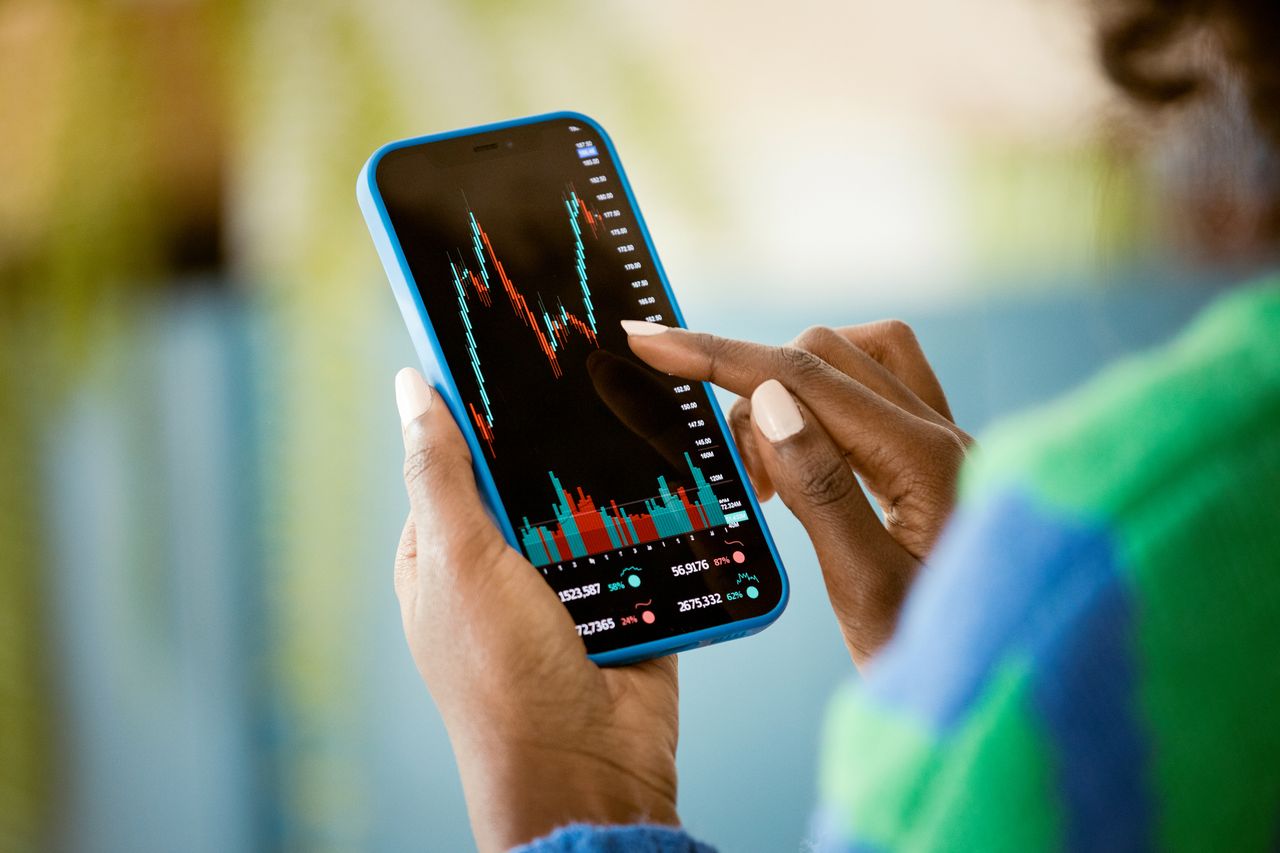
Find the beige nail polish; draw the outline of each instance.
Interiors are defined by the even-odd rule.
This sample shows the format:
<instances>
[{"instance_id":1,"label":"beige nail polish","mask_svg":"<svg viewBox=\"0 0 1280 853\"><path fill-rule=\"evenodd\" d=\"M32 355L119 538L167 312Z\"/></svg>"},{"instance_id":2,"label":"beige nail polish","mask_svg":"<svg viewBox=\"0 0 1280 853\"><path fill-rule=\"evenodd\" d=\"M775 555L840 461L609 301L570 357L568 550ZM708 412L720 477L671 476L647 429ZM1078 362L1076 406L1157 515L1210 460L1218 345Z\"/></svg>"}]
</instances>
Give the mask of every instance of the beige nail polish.
<instances>
[{"instance_id":1,"label":"beige nail polish","mask_svg":"<svg viewBox=\"0 0 1280 853\"><path fill-rule=\"evenodd\" d=\"M770 379L758 386L751 396L752 416L755 423L768 440L775 443L786 439L798 433L804 426L803 416L791 395L781 383L774 379Z\"/></svg>"},{"instance_id":2,"label":"beige nail polish","mask_svg":"<svg viewBox=\"0 0 1280 853\"><path fill-rule=\"evenodd\" d=\"M668 331L670 327L646 321L632 320L621 320L620 323L626 333L631 336L651 336L660 334Z\"/></svg>"},{"instance_id":3,"label":"beige nail polish","mask_svg":"<svg viewBox=\"0 0 1280 853\"><path fill-rule=\"evenodd\" d=\"M400 370L395 378L396 401L403 427L430 409L434 396L432 390L417 370L407 367Z\"/></svg>"}]
</instances>

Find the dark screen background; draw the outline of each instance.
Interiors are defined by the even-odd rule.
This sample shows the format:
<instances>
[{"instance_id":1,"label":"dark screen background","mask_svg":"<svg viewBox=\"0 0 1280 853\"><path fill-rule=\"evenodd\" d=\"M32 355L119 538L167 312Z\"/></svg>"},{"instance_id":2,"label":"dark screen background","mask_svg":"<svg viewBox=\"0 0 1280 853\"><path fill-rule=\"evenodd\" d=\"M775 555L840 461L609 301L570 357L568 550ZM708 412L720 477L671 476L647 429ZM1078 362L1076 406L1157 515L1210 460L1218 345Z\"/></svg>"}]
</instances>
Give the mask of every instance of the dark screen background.
<instances>
[{"instance_id":1,"label":"dark screen background","mask_svg":"<svg viewBox=\"0 0 1280 853\"><path fill-rule=\"evenodd\" d=\"M569 120L553 121L398 149L382 158L375 177L463 404L491 431L491 442L473 420L510 522L520 536L526 522L547 531L558 528L554 507L561 500L548 476L551 471L576 501L579 487L601 507L615 502L628 513L646 513L642 500L656 498L662 476L673 492L682 485L693 500L697 490L685 453L711 483L724 515L747 511L746 520L639 543L620 530L620 546L546 561L539 569L566 602L591 653L623 647L766 613L778 604L782 584L702 385L656 373L632 356L618 320L641 318L674 326L674 312L605 143L589 126ZM559 377L517 302L520 296L555 351ZM595 342L582 330L590 325L581 279L585 270L594 317ZM569 212L570 189L584 202L592 216ZM477 251L470 215L490 241ZM488 400L487 412L471 354L475 352ZM470 340L456 281L462 282ZM482 297L483 271L488 272L488 305ZM581 232L581 254L572 226L575 218ZM567 331L557 337L548 321Z\"/></svg>"}]
</instances>

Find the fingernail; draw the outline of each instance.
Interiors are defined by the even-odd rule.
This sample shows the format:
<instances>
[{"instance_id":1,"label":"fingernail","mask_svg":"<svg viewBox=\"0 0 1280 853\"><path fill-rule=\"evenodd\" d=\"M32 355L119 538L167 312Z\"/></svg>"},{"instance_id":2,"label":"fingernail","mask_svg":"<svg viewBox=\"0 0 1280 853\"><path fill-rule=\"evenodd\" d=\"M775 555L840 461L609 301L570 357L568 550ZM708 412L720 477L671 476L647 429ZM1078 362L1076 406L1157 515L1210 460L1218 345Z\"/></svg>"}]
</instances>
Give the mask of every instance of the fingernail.
<instances>
[{"instance_id":1,"label":"fingernail","mask_svg":"<svg viewBox=\"0 0 1280 853\"><path fill-rule=\"evenodd\" d=\"M646 321L632 320L621 320L620 322L624 330L628 335L639 336L651 336L660 334L668 331L670 327Z\"/></svg>"},{"instance_id":2,"label":"fingernail","mask_svg":"<svg viewBox=\"0 0 1280 853\"><path fill-rule=\"evenodd\" d=\"M400 416L402 427L424 414L430 407L434 396L430 387L417 370L407 366L397 373L395 379L396 401Z\"/></svg>"},{"instance_id":3,"label":"fingernail","mask_svg":"<svg viewBox=\"0 0 1280 853\"><path fill-rule=\"evenodd\" d=\"M751 400L753 421L770 442L782 441L798 433L804 426L803 416L791 395L781 383L774 379L770 379L758 386L752 395Z\"/></svg>"}]
</instances>

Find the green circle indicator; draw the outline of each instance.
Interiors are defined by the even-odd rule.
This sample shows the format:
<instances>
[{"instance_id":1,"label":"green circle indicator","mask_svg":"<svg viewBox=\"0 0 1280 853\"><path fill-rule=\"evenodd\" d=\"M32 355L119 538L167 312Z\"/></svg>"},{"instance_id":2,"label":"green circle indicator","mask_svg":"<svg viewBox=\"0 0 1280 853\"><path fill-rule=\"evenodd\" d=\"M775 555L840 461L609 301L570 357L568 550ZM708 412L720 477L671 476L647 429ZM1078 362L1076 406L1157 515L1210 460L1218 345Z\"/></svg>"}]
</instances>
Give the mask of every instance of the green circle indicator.
<instances>
[{"instance_id":1,"label":"green circle indicator","mask_svg":"<svg viewBox=\"0 0 1280 853\"><path fill-rule=\"evenodd\" d=\"M637 574L631 574L628 578L628 582L631 587L635 588L641 586L641 577Z\"/></svg>"},{"instance_id":2,"label":"green circle indicator","mask_svg":"<svg viewBox=\"0 0 1280 853\"><path fill-rule=\"evenodd\" d=\"M747 596L752 599L755 599L759 597L759 590L753 585L749 585L745 591Z\"/></svg>"}]
</instances>

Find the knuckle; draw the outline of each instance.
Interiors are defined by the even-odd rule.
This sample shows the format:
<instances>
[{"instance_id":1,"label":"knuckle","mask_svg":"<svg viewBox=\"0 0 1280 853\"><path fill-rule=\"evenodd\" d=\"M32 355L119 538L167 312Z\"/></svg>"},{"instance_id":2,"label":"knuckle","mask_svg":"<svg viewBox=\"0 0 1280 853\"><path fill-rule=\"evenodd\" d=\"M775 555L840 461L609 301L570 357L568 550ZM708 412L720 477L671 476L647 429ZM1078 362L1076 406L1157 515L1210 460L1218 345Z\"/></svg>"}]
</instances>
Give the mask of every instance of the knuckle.
<instances>
[{"instance_id":1,"label":"knuckle","mask_svg":"<svg viewBox=\"0 0 1280 853\"><path fill-rule=\"evenodd\" d=\"M814 353L820 353L828 350L839 336L832 328L820 325L807 327L796 337L791 346Z\"/></svg>"},{"instance_id":2,"label":"knuckle","mask_svg":"<svg viewBox=\"0 0 1280 853\"><path fill-rule=\"evenodd\" d=\"M961 439L949 430L931 425L916 441L911 451L900 449L900 455L892 455L886 463L899 472L894 492L904 495L927 495L952 494L966 453L966 448Z\"/></svg>"},{"instance_id":3,"label":"knuckle","mask_svg":"<svg viewBox=\"0 0 1280 853\"><path fill-rule=\"evenodd\" d=\"M425 423L425 419L421 417L410 421L405 425L403 429L406 446L413 448L419 447L430 442L430 433L427 428Z\"/></svg>"},{"instance_id":4,"label":"knuckle","mask_svg":"<svg viewBox=\"0 0 1280 853\"><path fill-rule=\"evenodd\" d=\"M727 339L706 333L693 333L695 342L698 348L703 354L706 361L705 369L708 376L717 376L728 353L730 343Z\"/></svg>"},{"instance_id":5,"label":"knuckle","mask_svg":"<svg viewBox=\"0 0 1280 853\"><path fill-rule=\"evenodd\" d=\"M902 346L914 344L917 339L914 331L908 323L899 319L893 318L882 321L882 334L887 341L896 346Z\"/></svg>"},{"instance_id":6,"label":"knuckle","mask_svg":"<svg viewBox=\"0 0 1280 853\"><path fill-rule=\"evenodd\" d=\"M403 469L405 482L411 486L419 486L437 478L447 477L454 469L459 459L449 452L438 442L419 437L423 440L414 441L411 445L414 449L406 456Z\"/></svg>"},{"instance_id":7,"label":"knuckle","mask_svg":"<svg viewBox=\"0 0 1280 853\"><path fill-rule=\"evenodd\" d=\"M822 359L810 351L794 346L784 346L778 350L778 359L785 373L796 376L804 376L812 374L821 370L823 363Z\"/></svg>"},{"instance_id":8,"label":"knuckle","mask_svg":"<svg viewBox=\"0 0 1280 853\"><path fill-rule=\"evenodd\" d=\"M796 492L808 505L818 508L834 505L844 501L856 487L856 480L844 459L836 454L827 454L820 457L810 457L800 471L796 483Z\"/></svg>"},{"instance_id":9,"label":"knuckle","mask_svg":"<svg viewBox=\"0 0 1280 853\"><path fill-rule=\"evenodd\" d=\"M956 459L962 459L967 451L967 446L963 437L951 429L944 426L930 423L928 425L926 433L928 445L934 458L951 460Z\"/></svg>"},{"instance_id":10,"label":"knuckle","mask_svg":"<svg viewBox=\"0 0 1280 853\"><path fill-rule=\"evenodd\" d=\"M959 473L970 450L970 445L965 442L967 435L959 435L947 429L942 429L943 434L939 440L939 454L942 469L946 471L948 481L953 481L958 478Z\"/></svg>"},{"instance_id":11,"label":"knuckle","mask_svg":"<svg viewBox=\"0 0 1280 853\"><path fill-rule=\"evenodd\" d=\"M919 349L917 338L912 327L903 320L891 318L873 322L852 328L853 339L858 347L869 356L882 364L900 359L905 355L909 357L911 353Z\"/></svg>"}]
</instances>

